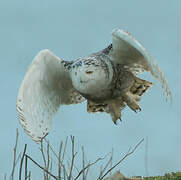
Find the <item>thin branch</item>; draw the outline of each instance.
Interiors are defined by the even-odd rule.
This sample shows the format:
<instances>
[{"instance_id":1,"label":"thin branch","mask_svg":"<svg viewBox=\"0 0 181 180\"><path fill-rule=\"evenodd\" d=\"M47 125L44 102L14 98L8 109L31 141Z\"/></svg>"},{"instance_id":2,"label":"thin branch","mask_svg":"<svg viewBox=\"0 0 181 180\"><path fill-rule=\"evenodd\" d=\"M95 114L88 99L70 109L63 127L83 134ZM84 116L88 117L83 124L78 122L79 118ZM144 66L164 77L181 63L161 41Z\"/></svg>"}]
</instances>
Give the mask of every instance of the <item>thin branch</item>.
<instances>
[{"instance_id":1,"label":"thin branch","mask_svg":"<svg viewBox=\"0 0 181 180\"><path fill-rule=\"evenodd\" d=\"M10 178L11 178L11 180L15 179L14 178L14 174L16 163L16 153L18 140L19 132L18 134L18 129L16 129L16 140L14 148L14 155L13 162L13 166Z\"/></svg>"},{"instance_id":2,"label":"thin branch","mask_svg":"<svg viewBox=\"0 0 181 180\"><path fill-rule=\"evenodd\" d=\"M66 170L65 165L63 163L65 157L67 145L68 139L68 137L66 137L65 143L63 148L63 144L62 141L60 145L61 149L61 152L59 147L59 152L58 156L57 154L54 150L50 144L49 143L50 149L58 160L58 164L59 162L58 167L59 165L58 170L58 175L59 179L61 177L61 173L62 169L61 168L65 169L62 171L67 174L66 175L66 176L68 180L68 174ZM72 166L77 170L75 171L79 172L78 168L75 166L75 164ZM47 143L48 141L48 139L47 141L45 137L44 139ZM70 161L72 160L68 157L68 158ZM62 152L62 148L63 150L63 155ZM61 156L62 153L62 158ZM69 168L70 170L70 165Z\"/></svg>"},{"instance_id":3,"label":"thin branch","mask_svg":"<svg viewBox=\"0 0 181 180\"><path fill-rule=\"evenodd\" d=\"M88 175L88 174L90 167L90 166L86 169L85 178L86 180ZM90 164L90 161L87 163Z\"/></svg>"},{"instance_id":4,"label":"thin branch","mask_svg":"<svg viewBox=\"0 0 181 180\"><path fill-rule=\"evenodd\" d=\"M69 160L66 161L67 163L66 162L67 166L68 170L69 168L69 171L70 173L71 165L69 161Z\"/></svg>"},{"instance_id":5,"label":"thin branch","mask_svg":"<svg viewBox=\"0 0 181 180\"><path fill-rule=\"evenodd\" d=\"M28 173L27 168L27 162L28 160L26 155L25 157L25 180L26 180L28 176L27 173Z\"/></svg>"},{"instance_id":6,"label":"thin branch","mask_svg":"<svg viewBox=\"0 0 181 180\"><path fill-rule=\"evenodd\" d=\"M28 180L31 180L31 171L29 171Z\"/></svg>"},{"instance_id":7,"label":"thin branch","mask_svg":"<svg viewBox=\"0 0 181 180\"><path fill-rule=\"evenodd\" d=\"M46 167L49 172L50 160L49 147L49 142L48 140L47 147L47 167ZM47 175L47 179L50 179L48 177L48 173Z\"/></svg>"},{"instance_id":8,"label":"thin branch","mask_svg":"<svg viewBox=\"0 0 181 180\"><path fill-rule=\"evenodd\" d=\"M139 142L135 147L134 147L132 151L131 152L129 148L129 150L123 158L119 161L105 173L102 177L98 178L98 180L102 180L105 176L117 166L125 159L129 156L134 153L134 152L138 147L144 140L144 138L140 141Z\"/></svg>"},{"instance_id":9,"label":"thin branch","mask_svg":"<svg viewBox=\"0 0 181 180\"><path fill-rule=\"evenodd\" d=\"M64 157L65 157L66 150L68 139L68 137L66 137L64 148L62 159L62 163L64 161Z\"/></svg>"},{"instance_id":10,"label":"thin branch","mask_svg":"<svg viewBox=\"0 0 181 180\"><path fill-rule=\"evenodd\" d=\"M108 166L111 164L112 160L112 155L103 169L102 172L103 173L104 173Z\"/></svg>"},{"instance_id":11,"label":"thin branch","mask_svg":"<svg viewBox=\"0 0 181 180\"><path fill-rule=\"evenodd\" d=\"M82 169L86 168L85 167L85 158L84 147L82 145ZM85 171L83 171L82 175L82 179L85 180Z\"/></svg>"},{"instance_id":12,"label":"thin branch","mask_svg":"<svg viewBox=\"0 0 181 180\"><path fill-rule=\"evenodd\" d=\"M68 161L67 159L67 161L70 165L71 160L70 156L69 158L67 154ZM79 170L74 163L74 167L77 172L79 172ZM70 167L70 166L69 165L69 167Z\"/></svg>"},{"instance_id":13,"label":"thin branch","mask_svg":"<svg viewBox=\"0 0 181 180\"><path fill-rule=\"evenodd\" d=\"M6 180L7 174L5 172L4 176L4 180Z\"/></svg>"},{"instance_id":14,"label":"thin branch","mask_svg":"<svg viewBox=\"0 0 181 180\"><path fill-rule=\"evenodd\" d=\"M44 138L41 139L41 144L40 149L44 163L44 166L47 170L47 165L45 156L44 152L43 141ZM44 179L46 180L47 178L45 171L44 174Z\"/></svg>"},{"instance_id":15,"label":"thin branch","mask_svg":"<svg viewBox=\"0 0 181 180\"><path fill-rule=\"evenodd\" d=\"M102 166L100 171L100 175L99 175L98 179L101 178L101 177L106 170L108 166L112 163L112 152L111 155L108 161L104 167ZM111 166L112 168L112 165Z\"/></svg>"},{"instance_id":16,"label":"thin branch","mask_svg":"<svg viewBox=\"0 0 181 180\"><path fill-rule=\"evenodd\" d=\"M63 144L62 140L59 147L58 160L58 180L62 179L61 178L61 172L62 168L61 163L61 155Z\"/></svg>"},{"instance_id":17,"label":"thin branch","mask_svg":"<svg viewBox=\"0 0 181 180\"><path fill-rule=\"evenodd\" d=\"M36 165L41 169L52 177L57 180L57 177L44 168L40 165L34 160L29 156L26 154L24 155L27 156L28 160L29 159Z\"/></svg>"},{"instance_id":18,"label":"thin branch","mask_svg":"<svg viewBox=\"0 0 181 180\"><path fill-rule=\"evenodd\" d=\"M106 156L102 158L98 158L97 160L92 163L90 163L81 170L78 174L74 180L77 180L79 177L83 172L84 171L88 168L91 168L89 167L95 164L99 161L105 159L107 155Z\"/></svg>"},{"instance_id":19,"label":"thin branch","mask_svg":"<svg viewBox=\"0 0 181 180\"><path fill-rule=\"evenodd\" d=\"M52 160L51 158L50 165L50 173L52 173L52 167L53 169ZM59 180L61 179L56 178ZM49 179L51 178L50 176Z\"/></svg>"},{"instance_id":20,"label":"thin branch","mask_svg":"<svg viewBox=\"0 0 181 180\"><path fill-rule=\"evenodd\" d=\"M64 176L64 180L66 180L67 175L66 170L67 169L63 168Z\"/></svg>"},{"instance_id":21,"label":"thin branch","mask_svg":"<svg viewBox=\"0 0 181 180\"><path fill-rule=\"evenodd\" d=\"M53 149L51 145L49 144L50 149L53 153L56 158L58 159L58 155L56 153ZM45 138L44 140L47 142L48 142Z\"/></svg>"},{"instance_id":22,"label":"thin branch","mask_svg":"<svg viewBox=\"0 0 181 180\"><path fill-rule=\"evenodd\" d=\"M85 166L86 162L87 162L85 153L84 148L82 145L82 154L83 158L82 156L83 163L82 161L83 165L83 169ZM83 178L86 180L88 175L88 174L90 167L90 165L84 172L83 170L83 175L84 173ZM90 161L87 163L90 164ZM78 174L79 172L77 168ZM76 169L76 166L75 167Z\"/></svg>"},{"instance_id":23,"label":"thin branch","mask_svg":"<svg viewBox=\"0 0 181 180\"><path fill-rule=\"evenodd\" d=\"M70 168L69 177L68 175L68 180L71 180L74 163L74 160L77 153L78 152L74 153L74 144L75 140L74 142L74 136L71 136L72 150L72 159Z\"/></svg>"},{"instance_id":24,"label":"thin branch","mask_svg":"<svg viewBox=\"0 0 181 180\"><path fill-rule=\"evenodd\" d=\"M68 137L66 137L66 139L64 149L62 159L62 163L64 161L65 153L66 155L66 150L68 139ZM77 171L78 173L79 171L78 169L75 165L74 163L74 167ZM68 161L71 161L71 159L67 154Z\"/></svg>"},{"instance_id":25,"label":"thin branch","mask_svg":"<svg viewBox=\"0 0 181 180\"><path fill-rule=\"evenodd\" d=\"M111 159L110 168L112 168L113 160L113 148L111 154ZM110 171L110 175L112 175L112 171Z\"/></svg>"},{"instance_id":26,"label":"thin branch","mask_svg":"<svg viewBox=\"0 0 181 180\"><path fill-rule=\"evenodd\" d=\"M25 154L27 146L27 144L25 144L23 153L20 164L19 175L19 180L21 180L22 168Z\"/></svg>"},{"instance_id":27,"label":"thin branch","mask_svg":"<svg viewBox=\"0 0 181 180\"><path fill-rule=\"evenodd\" d=\"M103 173L103 165L101 165L100 168L100 173L99 177L101 177ZM99 179L99 178L98 177L98 179Z\"/></svg>"},{"instance_id":28,"label":"thin branch","mask_svg":"<svg viewBox=\"0 0 181 180\"><path fill-rule=\"evenodd\" d=\"M64 174L65 172L67 179L68 177L68 173L67 175L66 169L63 163L63 161L64 160L60 161L60 163L63 168ZM53 153L58 160L59 158L56 153L53 149L51 145L49 144L50 149ZM67 139L66 137L66 142L64 146L64 152L66 148L65 147L67 143ZM47 141L45 138L44 140L47 142ZM64 156L64 155L63 154L63 156Z\"/></svg>"}]
</instances>

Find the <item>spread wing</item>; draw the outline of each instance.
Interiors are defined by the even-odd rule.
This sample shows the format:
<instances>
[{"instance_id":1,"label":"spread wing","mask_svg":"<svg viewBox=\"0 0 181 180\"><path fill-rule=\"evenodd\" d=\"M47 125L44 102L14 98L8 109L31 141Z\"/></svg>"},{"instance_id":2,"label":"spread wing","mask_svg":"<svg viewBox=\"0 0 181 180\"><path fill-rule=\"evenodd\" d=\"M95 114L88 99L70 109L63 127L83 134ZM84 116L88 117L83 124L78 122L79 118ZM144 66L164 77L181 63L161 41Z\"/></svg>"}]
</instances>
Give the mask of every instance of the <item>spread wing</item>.
<instances>
[{"instance_id":1,"label":"spread wing","mask_svg":"<svg viewBox=\"0 0 181 180\"><path fill-rule=\"evenodd\" d=\"M170 89L167 81L163 73L159 67L146 50L138 41L127 32L124 31L119 29L115 29L112 33L112 41L113 49L112 54L113 58L116 63L121 64L132 72L136 74L141 73L144 71L149 71L155 79L159 81L161 83L163 91L164 91L168 98L172 101L172 98Z\"/></svg>"},{"instance_id":2,"label":"spread wing","mask_svg":"<svg viewBox=\"0 0 181 180\"><path fill-rule=\"evenodd\" d=\"M63 61L54 55L48 50L42 50L35 58L29 68L27 72L19 90L17 101L17 109L19 117L19 121L22 126L27 134L35 141L39 141L50 131L52 119L54 114L56 113L58 109L61 104L73 104L82 102L85 99L73 88L71 80L69 76L69 68L70 62Z\"/></svg>"}]
</instances>

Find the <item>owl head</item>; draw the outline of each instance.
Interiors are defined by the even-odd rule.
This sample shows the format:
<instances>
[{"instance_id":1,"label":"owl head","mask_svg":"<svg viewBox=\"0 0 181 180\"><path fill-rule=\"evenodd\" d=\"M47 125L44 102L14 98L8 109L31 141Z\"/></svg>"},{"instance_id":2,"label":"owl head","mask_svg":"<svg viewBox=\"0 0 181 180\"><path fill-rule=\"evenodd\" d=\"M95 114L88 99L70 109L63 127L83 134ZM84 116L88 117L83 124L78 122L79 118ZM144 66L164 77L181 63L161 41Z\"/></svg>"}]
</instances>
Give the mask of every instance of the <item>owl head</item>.
<instances>
[{"instance_id":1,"label":"owl head","mask_svg":"<svg viewBox=\"0 0 181 180\"><path fill-rule=\"evenodd\" d=\"M71 73L71 75L72 83L75 89L81 93L86 94L84 93L91 95L102 91L108 87L112 80L113 74L113 69L111 65L105 63L103 66L100 62L96 62L94 59L88 58L90 59L85 59L79 60L72 64Z\"/></svg>"}]
</instances>

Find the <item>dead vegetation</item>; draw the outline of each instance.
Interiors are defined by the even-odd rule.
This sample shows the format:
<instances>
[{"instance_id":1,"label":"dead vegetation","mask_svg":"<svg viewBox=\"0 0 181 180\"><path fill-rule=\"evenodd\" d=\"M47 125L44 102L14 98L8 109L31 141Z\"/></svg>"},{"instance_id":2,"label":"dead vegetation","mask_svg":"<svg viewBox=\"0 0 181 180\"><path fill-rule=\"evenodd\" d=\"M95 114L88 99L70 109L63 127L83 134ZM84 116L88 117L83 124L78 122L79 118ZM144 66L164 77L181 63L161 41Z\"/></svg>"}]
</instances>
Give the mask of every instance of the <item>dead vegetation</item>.
<instances>
[{"instance_id":1,"label":"dead vegetation","mask_svg":"<svg viewBox=\"0 0 181 180\"><path fill-rule=\"evenodd\" d=\"M60 143L58 152L57 153L46 138L46 137L41 141L39 149L41 153L43 164L40 164L39 162L29 155L28 155L26 151L28 147L25 143L23 153L17 153L18 135L19 137L18 130L16 132L16 140L15 145L13 151L13 160L12 171L9 178L11 180L17 179L22 180L31 180L33 172L31 171L31 167L28 165L31 163L38 167L40 171L42 171L44 180L49 180L53 179L58 180L78 180L80 179L85 180L89 179L89 172L90 168L99 162L107 161L101 165L99 174L97 176L96 180L122 180L121 176L116 174L123 174L116 172L116 173L111 176L114 169L123 161L129 156L135 152L135 151L145 139L140 140L133 149L130 148L126 154L119 160L114 165L112 160L113 158L113 153L109 153L104 156L99 158L92 162L86 160L84 149L83 147L81 148L82 160L82 168L76 166L76 162L80 161L80 159L75 159L78 153L75 149L75 140L74 136L70 136L71 150L70 154L71 158L65 159L67 152L67 148L68 138L66 138L65 142L61 141ZM15 171L19 173L19 177L15 177ZM4 180L8 179L7 178L7 174L4 175Z\"/></svg>"}]
</instances>

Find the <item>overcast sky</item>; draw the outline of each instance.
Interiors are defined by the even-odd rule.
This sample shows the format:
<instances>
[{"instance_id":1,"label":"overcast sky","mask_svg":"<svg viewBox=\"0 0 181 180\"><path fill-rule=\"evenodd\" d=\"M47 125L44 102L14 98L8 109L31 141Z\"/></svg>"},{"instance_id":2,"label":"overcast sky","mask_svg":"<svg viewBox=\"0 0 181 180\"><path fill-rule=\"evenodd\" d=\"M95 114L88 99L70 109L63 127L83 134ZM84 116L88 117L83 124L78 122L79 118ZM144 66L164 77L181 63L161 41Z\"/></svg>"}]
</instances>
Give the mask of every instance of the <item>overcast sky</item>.
<instances>
[{"instance_id":1,"label":"overcast sky","mask_svg":"<svg viewBox=\"0 0 181 180\"><path fill-rule=\"evenodd\" d=\"M104 0L37 0L0 0L0 80L1 84L0 95L0 108L1 116L0 135L1 139L0 168L0 180L4 173L10 173L13 157L13 148L15 141L16 128L19 128L19 139L18 152L23 151L24 143L28 144L27 153L36 159L40 159L38 145L33 142L24 132L18 122L16 110L16 100L19 87L22 81L27 69L33 58L41 49L48 48L58 56L66 60L73 60L104 48L111 42L111 32L113 28L119 28L127 30L132 33L135 38L140 41L157 62L166 76L171 88L173 96L173 104L166 103L165 98L158 83L157 83L147 75L146 77L154 82L155 86L143 97L141 103L142 111L136 114L126 107L123 113L123 122L116 126L112 123L111 117L105 113L92 114L86 113L86 104L67 106L62 106L53 121L53 126L48 138L53 146L58 150L58 143L67 136L74 135L76 139L77 148L83 144L88 159L92 161L99 157L104 155L114 149L114 162L120 159L125 152L142 138L148 138L148 170L150 175L154 175L163 174L168 172L181 170L181 158L180 154L181 150L181 112L180 108L181 90L181 43L180 39L181 25L181 1L177 0L172 1L168 0L154 0L150 1L140 0L129 0L125 1L121 0L108 1ZM125 160L117 169L121 169L122 173L129 176L136 175L146 175L145 166L145 141L137 150L134 155ZM34 179L40 179L41 175L35 167L31 166ZM94 179L98 170L95 169L91 171L90 178Z\"/></svg>"}]
</instances>

